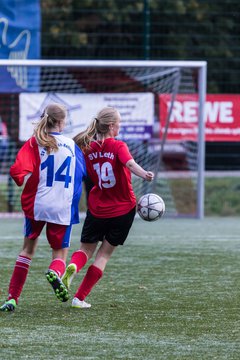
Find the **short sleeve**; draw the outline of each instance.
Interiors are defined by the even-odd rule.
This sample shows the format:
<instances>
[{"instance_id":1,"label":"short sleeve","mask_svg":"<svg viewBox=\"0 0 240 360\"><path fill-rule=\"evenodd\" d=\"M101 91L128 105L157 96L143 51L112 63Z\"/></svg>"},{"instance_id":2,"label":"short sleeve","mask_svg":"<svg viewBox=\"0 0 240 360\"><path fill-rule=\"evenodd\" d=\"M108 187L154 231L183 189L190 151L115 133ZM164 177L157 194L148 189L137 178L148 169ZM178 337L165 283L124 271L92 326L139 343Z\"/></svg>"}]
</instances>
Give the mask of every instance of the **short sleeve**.
<instances>
[{"instance_id":1,"label":"short sleeve","mask_svg":"<svg viewBox=\"0 0 240 360\"><path fill-rule=\"evenodd\" d=\"M121 141L120 140L118 147L118 157L121 163L124 165L130 160L133 159L133 158L127 145L127 144Z\"/></svg>"}]
</instances>

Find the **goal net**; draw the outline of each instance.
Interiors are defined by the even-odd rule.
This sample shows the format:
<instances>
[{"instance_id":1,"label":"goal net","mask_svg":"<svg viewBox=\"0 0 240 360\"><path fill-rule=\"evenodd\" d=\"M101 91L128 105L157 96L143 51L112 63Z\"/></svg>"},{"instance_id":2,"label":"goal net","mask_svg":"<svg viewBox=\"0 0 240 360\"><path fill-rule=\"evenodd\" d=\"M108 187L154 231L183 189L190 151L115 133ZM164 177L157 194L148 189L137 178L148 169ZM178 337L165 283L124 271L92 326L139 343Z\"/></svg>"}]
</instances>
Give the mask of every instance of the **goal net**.
<instances>
[{"instance_id":1,"label":"goal net","mask_svg":"<svg viewBox=\"0 0 240 360\"><path fill-rule=\"evenodd\" d=\"M138 198L146 193L153 192L161 196L165 200L167 217L204 217L204 105L206 89L206 63L199 61L117 61L33 60L0 60L0 73L2 77L0 90L0 212L21 212L20 197L22 189L17 187L9 176L9 168L14 161L17 151L32 134L34 123L38 121L43 110L48 103L53 101L62 103L68 108L68 119L65 134L71 137L85 128L101 108L108 106L116 107L119 111L122 119L121 130L119 138L126 141L134 158L143 167L156 173L155 180L150 184L132 175L132 179L135 193ZM87 208L84 194L80 203L80 212Z\"/></svg>"}]
</instances>

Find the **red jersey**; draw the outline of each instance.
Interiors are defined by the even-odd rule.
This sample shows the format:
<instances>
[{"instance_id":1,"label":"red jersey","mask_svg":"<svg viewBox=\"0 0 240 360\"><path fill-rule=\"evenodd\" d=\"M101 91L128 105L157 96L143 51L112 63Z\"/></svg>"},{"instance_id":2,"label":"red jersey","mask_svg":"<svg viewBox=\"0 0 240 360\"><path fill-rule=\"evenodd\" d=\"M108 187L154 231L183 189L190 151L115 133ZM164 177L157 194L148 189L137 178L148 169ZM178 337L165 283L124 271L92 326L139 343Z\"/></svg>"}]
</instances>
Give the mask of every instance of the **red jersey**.
<instances>
[{"instance_id":1,"label":"red jersey","mask_svg":"<svg viewBox=\"0 0 240 360\"><path fill-rule=\"evenodd\" d=\"M87 169L87 172L94 185L90 192L88 200L88 208L93 215L98 218L108 218L120 216L127 213L136 206L136 198L132 188L131 179L131 171L126 167L126 163L133 158L125 142L112 138L108 138L102 142L91 142L91 149L86 152L85 157Z\"/></svg>"}]
</instances>

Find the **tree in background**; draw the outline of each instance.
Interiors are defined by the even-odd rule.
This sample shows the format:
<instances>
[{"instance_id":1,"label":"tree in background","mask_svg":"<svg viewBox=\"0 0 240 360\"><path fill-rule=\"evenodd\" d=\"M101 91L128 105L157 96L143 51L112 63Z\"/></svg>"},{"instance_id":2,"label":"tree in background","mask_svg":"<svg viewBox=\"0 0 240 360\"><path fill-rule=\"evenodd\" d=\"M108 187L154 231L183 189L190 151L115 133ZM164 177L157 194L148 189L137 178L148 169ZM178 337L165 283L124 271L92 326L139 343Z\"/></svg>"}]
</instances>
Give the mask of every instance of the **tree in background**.
<instances>
[{"instance_id":1,"label":"tree in background","mask_svg":"<svg viewBox=\"0 0 240 360\"><path fill-rule=\"evenodd\" d=\"M238 61L240 50L239 26L240 22L240 2L236 0L221 0L217 2L202 0L167 0L163 1L149 0L134 1L124 0L42 0L42 58L97 59L123 59L194 60L208 60L208 93L235 93L239 91L238 80L239 70Z\"/></svg>"}]
</instances>

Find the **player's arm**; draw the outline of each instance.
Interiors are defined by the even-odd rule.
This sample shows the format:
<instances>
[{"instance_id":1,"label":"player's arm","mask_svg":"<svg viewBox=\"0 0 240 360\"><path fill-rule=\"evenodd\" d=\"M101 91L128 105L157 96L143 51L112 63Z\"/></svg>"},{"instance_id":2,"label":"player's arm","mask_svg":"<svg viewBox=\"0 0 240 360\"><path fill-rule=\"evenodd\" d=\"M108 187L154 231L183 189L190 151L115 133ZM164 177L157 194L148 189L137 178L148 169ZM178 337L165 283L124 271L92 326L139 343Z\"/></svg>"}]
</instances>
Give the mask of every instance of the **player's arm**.
<instances>
[{"instance_id":1,"label":"player's arm","mask_svg":"<svg viewBox=\"0 0 240 360\"><path fill-rule=\"evenodd\" d=\"M18 186L22 186L25 180L30 176L33 171L34 167L34 156L33 141L28 140L19 151L17 155L16 159L14 163L11 167L10 170L10 174L13 179Z\"/></svg>"},{"instance_id":2,"label":"player's arm","mask_svg":"<svg viewBox=\"0 0 240 360\"><path fill-rule=\"evenodd\" d=\"M118 151L118 155L121 162L133 173L137 176L142 178L148 181L152 181L154 177L154 173L153 172L144 170L140 165L136 163L132 156L126 143L122 142L121 141Z\"/></svg>"},{"instance_id":3,"label":"player's arm","mask_svg":"<svg viewBox=\"0 0 240 360\"><path fill-rule=\"evenodd\" d=\"M136 163L134 159L131 159L127 161L126 166L129 170L137 176L138 176L146 180L147 181L152 181L154 177L154 173L153 172L144 170L140 165Z\"/></svg>"}]
</instances>

